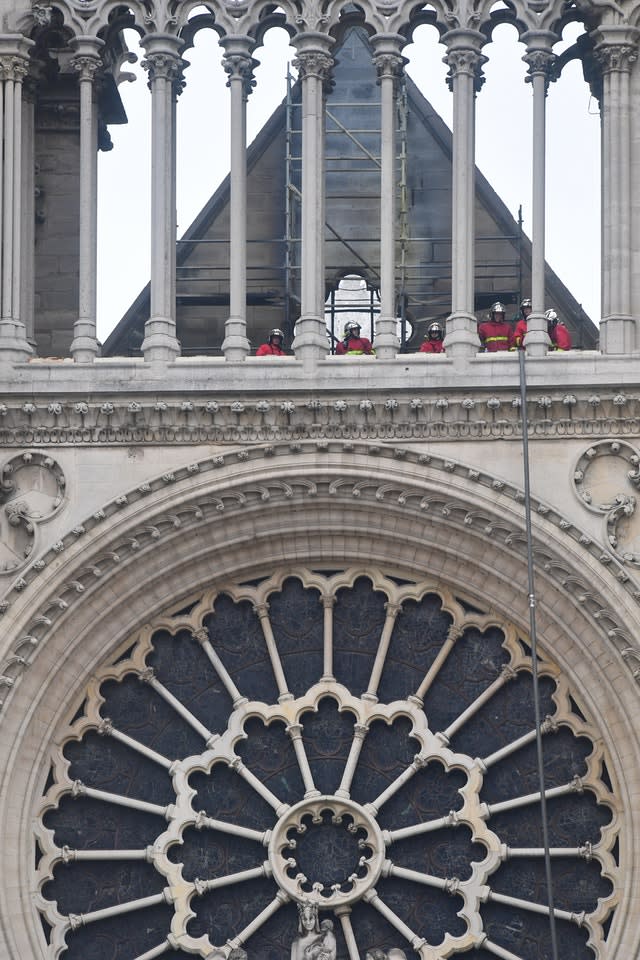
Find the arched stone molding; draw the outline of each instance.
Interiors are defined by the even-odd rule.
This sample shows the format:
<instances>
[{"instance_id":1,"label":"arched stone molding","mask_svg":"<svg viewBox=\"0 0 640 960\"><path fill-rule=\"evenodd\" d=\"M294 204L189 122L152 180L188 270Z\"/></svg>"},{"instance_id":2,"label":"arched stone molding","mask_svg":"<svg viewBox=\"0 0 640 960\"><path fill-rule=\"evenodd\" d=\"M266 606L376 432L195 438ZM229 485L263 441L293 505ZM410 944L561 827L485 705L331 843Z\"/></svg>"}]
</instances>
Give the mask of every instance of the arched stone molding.
<instances>
[{"instance_id":1,"label":"arched stone molding","mask_svg":"<svg viewBox=\"0 0 640 960\"><path fill-rule=\"evenodd\" d=\"M499 618L506 616L526 634L528 622L522 497L488 473L480 477L462 464L424 456L422 462L401 449L322 449L310 444L229 453L216 466L211 459L153 480L96 513L40 559L2 618L4 635L0 753L2 819L16 826L0 853L3 876L16 878L15 884L5 884L1 896L0 944L8 960L41 957L41 935L30 904L31 814L47 773L44 762L50 735L80 696L95 666L136 630L165 611L177 610L200 591L232 577L241 578L330 561L348 564L365 573L373 566L443 585ZM610 934L611 956L636 956L640 945L632 910L639 884L640 812L632 801L640 788L640 741L637 730L639 652L631 638L638 602L615 577L616 563L602 564L578 535L570 538L550 509L534 502L539 638L579 692L586 709L596 718L609 749L625 827L620 855L625 885ZM38 576L37 564L47 571L45 580Z\"/></svg>"},{"instance_id":2,"label":"arched stone molding","mask_svg":"<svg viewBox=\"0 0 640 960\"><path fill-rule=\"evenodd\" d=\"M607 7L596 2L582 2L568 10L565 4L556 0L535 11L524 0L515 0L508 9L492 11L496 0L485 0L473 5L456 4L452 7L437 0L429 4L429 10L416 10L414 4L371 3L367 0L359 5L364 13L365 25L375 33L401 33L409 42L414 29L424 22L432 23L442 33L452 29L477 29L489 36L496 25L506 22L514 25L520 35L527 31L552 31L560 35L564 26L573 19L588 22L591 29L607 20ZM211 13L211 21L206 26L213 26L221 35L247 33L259 42L264 31L274 24L273 5L264 0L248 3L239 9L234 3L214 2L199 3L195 0L177 7L167 2L158 2L148 5L133 0L125 6L134 20L133 27L143 33L160 32L181 35L193 10L205 8ZM277 23L291 34L311 31L334 35L339 34L345 3L341 2L306 8L286 0L278 6ZM100 36L107 26L111 15L123 6L115 0L95 0L89 3L60 0L54 6L63 13L66 27L76 36ZM37 3L18 12L11 18L10 27L27 36L38 24L46 21L48 7ZM638 9L629 7L625 20L631 25L639 18Z\"/></svg>"}]
</instances>

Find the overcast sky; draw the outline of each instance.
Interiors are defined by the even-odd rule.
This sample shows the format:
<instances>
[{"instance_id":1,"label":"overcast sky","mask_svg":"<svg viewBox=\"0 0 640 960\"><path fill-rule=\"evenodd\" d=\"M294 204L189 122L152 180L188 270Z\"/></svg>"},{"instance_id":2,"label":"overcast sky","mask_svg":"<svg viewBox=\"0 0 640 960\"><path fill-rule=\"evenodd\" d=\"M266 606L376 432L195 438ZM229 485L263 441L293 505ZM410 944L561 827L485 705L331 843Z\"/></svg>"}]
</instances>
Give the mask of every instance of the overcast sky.
<instances>
[{"instance_id":1,"label":"overcast sky","mask_svg":"<svg viewBox=\"0 0 640 960\"><path fill-rule=\"evenodd\" d=\"M600 308L600 122L597 103L591 99L578 63L573 63L549 89L547 147L547 261L596 323ZM120 86L129 124L110 128L115 149L99 157L99 222L98 337L105 339L149 279L150 161L149 149L150 95L138 63L129 69L138 79ZM486 81L477 99L476 163L516 218L522 204L525 231L530 237L531 163L531 86L525 83L526 67L521 59L524 50L512 28L503 25L494 31L494 41L483 50L490 59L484 70ZM222 51L212 30L199 33L195 48L185 54L191 65L185 74L187 85L178 102L178 237L186 229L229 170L229 93L221 63ZM261 62L248 106L248 137L251 141L285 95L287 62L295 55L283 30L271 30L264 47L254 54ZM434 28L421 27L404 54L411 60L407 71L450 127L452 99L445 82L444 48L438 44ZM567 42L576 34L575 26L564 31ZM130 45L137 35L129 31Z\"/></svg>"}]
</instances>

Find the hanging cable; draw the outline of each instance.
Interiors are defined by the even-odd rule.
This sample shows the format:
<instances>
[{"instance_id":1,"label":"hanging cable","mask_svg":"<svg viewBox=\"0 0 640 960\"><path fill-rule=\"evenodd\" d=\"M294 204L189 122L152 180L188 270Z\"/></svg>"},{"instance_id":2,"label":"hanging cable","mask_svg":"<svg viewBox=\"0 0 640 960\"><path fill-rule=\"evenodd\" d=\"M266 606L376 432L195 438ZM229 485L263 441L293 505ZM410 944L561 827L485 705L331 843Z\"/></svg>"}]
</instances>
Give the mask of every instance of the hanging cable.
<instances>
[{"instance_id":1,"label":"hanging cable","mask_svg":"<svg viewBox=\"0 0 640 960\"><path fill-rule=\"evenodd\" d=\"M541 724L537 649L536 608L532 536L528 438L527 395L525 360L525 349L518 349L519 363L524 489L528 582L528 597L532 670L538 775L546 883L552 955L552 960L558 960L557 934L555 918L546 796L545 792L544 759Z\"/></svg>"}]
</instances>

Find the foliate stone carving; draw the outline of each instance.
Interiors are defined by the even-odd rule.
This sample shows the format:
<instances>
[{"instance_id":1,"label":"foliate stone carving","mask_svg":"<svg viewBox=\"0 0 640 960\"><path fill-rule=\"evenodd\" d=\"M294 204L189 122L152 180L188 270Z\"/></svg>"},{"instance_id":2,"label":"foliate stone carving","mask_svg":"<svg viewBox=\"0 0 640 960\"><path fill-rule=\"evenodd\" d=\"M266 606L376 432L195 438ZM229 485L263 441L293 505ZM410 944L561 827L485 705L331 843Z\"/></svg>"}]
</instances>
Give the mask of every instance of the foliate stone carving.
<instances>
[{"instance_id":1,"label":"foliate stone carving","mask_svg":"<svg viewBox=\"0 0 640 960\"><path fill-rule=\"evenodd\" d=\"M147 70L150 88L155 80L162 79L170 82L175 96L181 93L185 85L183 74L185 63L174 54L169 52L154 52L148 54L141 62L141 66Z\"/></svg>"},{"instance_id":2,"label":"foliate stone carving","mask_svg":"<svg viewBox=\"0 0 640 960\"><path fill-rule=\"evenodd\" d=\"M488 58L476 50L465 48L453 48L443 58L449 69L446 81L450 91L454 90L456 79L465 76L473 79L475 91L479 91L484 83L484 77L482 73L482 69Z\"/></svg>"},{"instance_id":3,"label":"foliate stone carving","mask_svg":"<svg viewBox=\"0 0 640 960\"><path fill-rule=\"evenodd\" d=\"M80 75L80 79L93 80L100 69L102 64L100 58L96 56L82 55L73 57L70 63L71 67Z\"/></svg>"},{"instance_id":4,"label":"foliate stone carving","mask_svg":"<svg viewBox=\"0 0 640 960\"><path fill-rule=\"evenodd\" d=\"M293 62L293 66L298 70L300 79L315 78L319 80L324 84L330 82L334 62L332 57L328 54L317 51L299 52Z\"/></svg>"},{"instance_id":5,"label":"foliate stone carving","mask_svg":"<svg viewBox=\"0 0 640 960\"><path fill-rule=\"evenodd\" d=\"M247 98L255 86L256 82L253 71L259 62L247 54L237 53L226 53L222 61L223 67L228 77L227 86L230 86L234 79L239 80L242 84L244 94Z\"/></svg>"},{"instance_id":6,"label":"foliate stone carving","mask_svg":"<svg viewBox=\"0 0 640 960\"><path fill-rule=\"evenodd\" d=\"M0 503L4 504L0 512L0 573L16 571L28 563L33 554L38 526L52 518L60 509L64 500L65 480L63 472L53 459L37 452L28 451L8 461L0 468Z\"/></svg>"},{"instance_id":7,"label":"foliate stone carving","mask_svg":"<svg viewBox=\"0 0 640 960\"><path fill-rule=\"evenodd\" d=\"M638 55L638 50L635 45L622 43L620 44L605 42L598 45L594 50L594 55L597 61L600 65L603 73L622 72L629 72Z\"/></svg>"},{"instance_id":8,"label":"foliate stone carving","mask_svg":"<svg viewBox=\"0 0 640 960\"><path fill-rule=\"evenodd\" d=\"M549 83L555 81L559 77L556 55L550 50L535 49L527 52L523 58L528 66L528 73L526 78L526 82L531 82L536 76L543 76L545 83L545 91L548 87Z\"/></svg>"},{"instance_id":9,"label":"foliate stone carving","mask_svg":"<svg viewBox=\"0 0 640 960\"><path fill-rule=\"evenodd\" d=\"M574 489L587 510L603 515L605 528L605 542L621 560L640 566L640 520L636 512L636 493L640 487L640 453L625 441L614 440L597 442L586 449L578 459L573 474ZM604 562L611 562L605 554Z\"/></svg>"},{"instance_id":10,"label":"foliate stone carving","mask_svg":"<svg viewBox=\"0 0 640 960\"><path fill-rule=\"evenodd\" d=\"M13 55L0 55L0 79L21 82L28 76L29 70L29 61L25 58Z\"/></svg>"},{"instance_id":11,"label":"foliate stone carving","mask_svg":"<svg viewBox=\"0 0 640 960\"><path fill-rule=\"evenodd\" d=\"M120 444L243 443L301 439L386 440L517 439L521 434L520 397L488 395L414 398L400 393L391 396L344 399L331 402L274 398L249 404L241 401L207 401L201 405L190 399L137 400L120 404L59 399L35 403L4 404L0 414L0 444L4 446ZM640 436L640 398L626 395L623 405L614 391L608 395L536 395L532 391L528 403L529 429L536 437L559 438L573 437Z\"/></svg>"},{"instance_id":12,"label":"foliate stone carving","mask_svg":"<svg viewBox=\"0 0 640 960\"><path fill-rule=\"evenodd\" d=\"M408 61L400 53L382 52L374 53L373 60L376 70L378 83L387 78L393 80L393 85L394 97L398 92L400 82L404 74L404 66Z\"/></svg>"}]
</instances>

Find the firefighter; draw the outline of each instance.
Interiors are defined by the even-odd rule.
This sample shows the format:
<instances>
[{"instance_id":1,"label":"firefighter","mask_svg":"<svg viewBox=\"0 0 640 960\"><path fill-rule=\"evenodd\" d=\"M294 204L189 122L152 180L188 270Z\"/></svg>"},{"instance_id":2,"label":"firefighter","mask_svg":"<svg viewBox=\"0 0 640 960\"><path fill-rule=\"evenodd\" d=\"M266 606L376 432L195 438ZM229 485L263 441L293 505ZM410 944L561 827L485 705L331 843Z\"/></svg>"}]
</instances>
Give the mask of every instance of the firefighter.
<instances>
[{"instance_id":1,"label":"firefighter","mask_svg":"<svg viewBox=\"0 0 640 960\"><path fill-rule=\"evenodd\" d=\"M429 325L423 343L420 345L419 352L430 353L445 353L444 338L444 334L442 326L438 322L434 322Z\"/></svg>"},{"instance_id":2,"label":"firefighter","mask_svg":"<svg viewBox=\"0 0 640 960\"><path fill-rule=\"evenodd\" d=\"M550 309L545 312L547 320L547 328L549 337L551 341L551 350L556 351L567 351L571 349L572 345L570 334L566 327L560 322L557 314L554 309Z\"/></svg>"},{"instance_id":3,"label":"firefighter","mask_svg":"<svg viewBox=\"0 0 640 960\"><path fill-rule=\"evenodd\" d=\"M478 330L482 350L486 352L499 352L509 350L512 344L513 334L511 326L505 319L506 313L505 305L498 301L491 306L487 321L480 324Z\"/></svg>"},{"instance_id":4,"label":"firefighter","mask_svg":"<svg viewBox=\"0 0 640 960\"><path fill-rule=\"evenodd\" d=\"M344 327L343 335L344 339L337 344L336 351L337 355L373 355L374 351L371 342L366 338L360 336L361 328L357 322L348 320Z\"/></svg>"},{"instance_id":5,"label":"firefighter","mask_svg":"<svg viewBox=\"0 0 640 960\"><path fill-rule=\"evenodd\" d=\"M268 342L261 345L256 352L256 356L284 356L285 352L282 348L284 341L284 333L280 328L275 328L269 331Z\"/></svg>"},{"instance_id":6,"label":"firefighter","mask_svg":"<svg viewBox=\"0 0 640 960\"><path fill-rule=\"evenodd\" d=\"M513 341L512 348L522 348L524 345L524 341L527 331L527 324L528 318L532 311L532 303L530 298L525 298L521 301L520 308L520 313L517 320L513 335Z\"/></svg>"}]
</instances>

